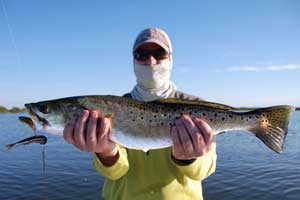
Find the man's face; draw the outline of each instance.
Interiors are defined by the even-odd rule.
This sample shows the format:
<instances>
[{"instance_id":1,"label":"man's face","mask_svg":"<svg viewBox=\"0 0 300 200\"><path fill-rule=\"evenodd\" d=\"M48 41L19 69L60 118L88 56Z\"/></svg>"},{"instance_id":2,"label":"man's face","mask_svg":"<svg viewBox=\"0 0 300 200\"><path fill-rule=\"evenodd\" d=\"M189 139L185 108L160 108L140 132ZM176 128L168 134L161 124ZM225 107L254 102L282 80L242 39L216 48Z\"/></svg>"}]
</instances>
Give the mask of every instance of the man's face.
<instances>
[{"instance_id":1,"label":"man's face","mask_svg":"<svg viewBox=\"0 0 300 200\"><path fill-rule=\"evenodd\" d=\"M164 49L162 47L155 43L146 43L142 45L135 51L134 56L134 62L137 64L144 65L153 66L169 61L169 53Z\"/></svg>"}]
</instances>

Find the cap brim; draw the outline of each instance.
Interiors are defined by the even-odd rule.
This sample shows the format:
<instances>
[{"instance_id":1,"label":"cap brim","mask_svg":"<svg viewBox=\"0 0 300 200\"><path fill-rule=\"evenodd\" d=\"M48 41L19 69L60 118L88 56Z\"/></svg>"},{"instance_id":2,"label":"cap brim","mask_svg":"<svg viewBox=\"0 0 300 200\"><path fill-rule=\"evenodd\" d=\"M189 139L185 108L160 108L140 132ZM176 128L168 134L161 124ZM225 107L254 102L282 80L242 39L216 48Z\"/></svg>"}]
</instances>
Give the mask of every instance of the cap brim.
<instances>
[{"instance_id":1,"label":"cap brim","mask_svg":"<svg viewBox=\"0 0 300 200\"><path fill-rule=\"evenodd\" d=\"M153 43L157 44L163 48L167 51L170 52L169 47L167 46L159 40L155 39L152 38L152 39L145 40L135 45L135 48L132 50L134 51L142 45L146 43Z\"/></svg>"}]
</instances>

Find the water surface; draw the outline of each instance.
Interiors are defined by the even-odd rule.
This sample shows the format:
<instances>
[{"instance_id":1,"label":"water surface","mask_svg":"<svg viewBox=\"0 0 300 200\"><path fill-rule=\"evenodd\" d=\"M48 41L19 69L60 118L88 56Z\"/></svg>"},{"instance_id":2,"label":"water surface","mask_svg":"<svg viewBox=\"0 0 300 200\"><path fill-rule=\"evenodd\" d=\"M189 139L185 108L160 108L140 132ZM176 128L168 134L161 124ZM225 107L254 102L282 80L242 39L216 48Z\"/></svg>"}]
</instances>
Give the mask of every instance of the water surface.
<instances>
[{"instance_id":1,"label":"water surface","mask_svg":"<svg viewBox=\"0 0 300 200\"><path fill-rule=\"evenodd\" d=\"M45 148L46 167L43 174L42 149L41 145L37 144L26 146L21 146L8 151L4 149L4 145L32 135L34 133L26 126L18 122L18 116L21 114L0 114L0 200L8 200L20 199L24 200L45 199L66 199L75 200L83 199L87 200L97 199L101 199L101 190L104 179L94 171L92 164L92 154L81 152L65 142L61 136L45 134L48 138L48 142ZM218 154L217 171L203 182L204 198L210 200L248 200L252 199L261 200L265 199L288 200L298 200L300 196L300 113L296 111L292 117L287 138L286 137L285 149L282 154L277 154L268 149L265 145L252 135L240 132L234 132L226 133L217 137L217 150Z\"/></svg>"}]
</instances>

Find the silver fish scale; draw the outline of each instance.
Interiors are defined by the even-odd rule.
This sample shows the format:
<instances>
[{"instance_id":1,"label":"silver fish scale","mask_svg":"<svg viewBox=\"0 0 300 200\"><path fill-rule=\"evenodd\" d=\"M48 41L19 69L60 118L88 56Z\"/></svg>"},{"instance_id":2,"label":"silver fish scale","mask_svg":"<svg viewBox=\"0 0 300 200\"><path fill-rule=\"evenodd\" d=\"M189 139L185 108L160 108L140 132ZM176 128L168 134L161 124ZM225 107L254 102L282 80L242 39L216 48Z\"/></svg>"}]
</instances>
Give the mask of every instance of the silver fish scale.
<instances>
[{"instance_id":1,"label":"silver fish scale","mask_svg":"<svg viewBox=\"0 0 300 200\"><path fill-rule=\"evenodd\" d=\"M237 124L245 129L249 127L249 122L251 118L254 119L254 116L249 115L248 117L242 116L241 118L242 113L237 113L219 110L220 111L213 111L206 109L201 108L194 106L187 106L185 107L172 105L166 108L159 105L156 106L147 104L149 105L143 107L137 106L128 106L128 109L114 109L114 114L113 121L116 127L120 129L136 136L145 137L154 137L152 136L160 137L164 136L170 132L170 127L175 124L176 119L180 118L183 114L190 115L193 117L200 117L205 119L216 131L221 130L230 130L237 127ZM252 120L254 124L256 120ZM123 120L126 118L128 120ZM246 123L241 123L244 121ZM127 126L130 124L130 127Z\"/></svg>"}]
</instances>

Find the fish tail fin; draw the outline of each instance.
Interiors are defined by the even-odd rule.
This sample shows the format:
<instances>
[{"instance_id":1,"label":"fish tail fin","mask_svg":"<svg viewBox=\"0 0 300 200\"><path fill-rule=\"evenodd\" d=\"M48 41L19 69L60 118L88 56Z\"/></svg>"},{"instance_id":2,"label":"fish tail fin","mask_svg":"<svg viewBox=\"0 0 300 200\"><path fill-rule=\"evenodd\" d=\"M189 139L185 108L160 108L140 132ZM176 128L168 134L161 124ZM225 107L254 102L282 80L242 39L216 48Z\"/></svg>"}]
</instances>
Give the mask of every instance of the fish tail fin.
<instances>
[{"instance_id":1,"label":"fish tail fin","mask_svg":"<svg viewBox=\"0 0 300 200\"><path fill-rule=\"evenodd\" d=\"M15 143L11 144L5 145L6 149L8 150L14 147L15 145Z\"/></svg>"},{"instance_id":2,"label":"fish tail fin","mask_svg":"<svg viewBox=\"0 0 300 200\"><path fill-rule=\"evenodd\" d=\"M283 147L286 135L288 131L288 127L289 121L291 114L294 109L292 106L288 106L282 105L284 106L276 106L265 108L257 109L249 112L249 113L256 114L260 114L261 118L259 119L261 120L256 127L250 129L249 131L253 132L259 139L271 149L276 152L280 154L283 150Z\"/></svg>"}]
</instances>

